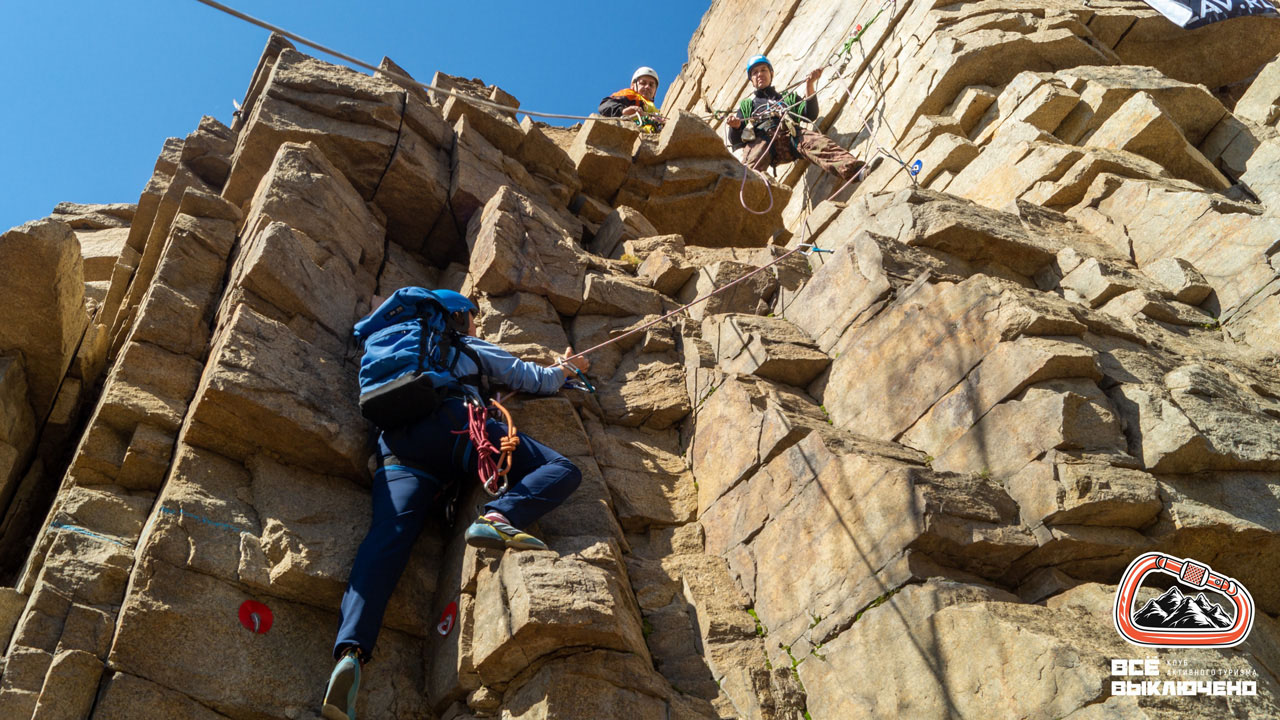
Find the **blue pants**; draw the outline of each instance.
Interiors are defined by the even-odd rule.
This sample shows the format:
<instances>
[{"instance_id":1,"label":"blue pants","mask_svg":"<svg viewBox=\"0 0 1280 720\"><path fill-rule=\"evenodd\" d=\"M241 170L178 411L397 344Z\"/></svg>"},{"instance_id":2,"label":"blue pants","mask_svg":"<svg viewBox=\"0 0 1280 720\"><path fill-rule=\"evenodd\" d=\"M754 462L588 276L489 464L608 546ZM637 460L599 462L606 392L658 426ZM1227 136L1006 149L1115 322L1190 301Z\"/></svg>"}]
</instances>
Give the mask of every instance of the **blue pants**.
<instances>
[{"instance_id":1,"label":"blue pants","mask_svg":"<svg viewBox=\"0 0 1280 720\"><path fill-rule=\"evenodd\" d=\"M340 626L334 648L335 660L346 646L359 646L366 661L371 656L389 599L408 561L412 548L426 521L438 507L451 480L465 481L476 476L476 456L466 435L454 435L451 431L465 427L466 410L461 400L450 399L437 413L409 426L381 433L378 443L379 459L390 456L438 471L434 474L400 465L380 465L372 483L372 518L370 528L358 551L342 602ZM562 503L578 487L581 477L579 469L558 453L519 432L521 442L512 456L507 492L486 504L484 509L502 512L515 527L523 528ZM507 432L506 424L490 419L485 430L495 446Z\"/></svg>"}]
</instances>

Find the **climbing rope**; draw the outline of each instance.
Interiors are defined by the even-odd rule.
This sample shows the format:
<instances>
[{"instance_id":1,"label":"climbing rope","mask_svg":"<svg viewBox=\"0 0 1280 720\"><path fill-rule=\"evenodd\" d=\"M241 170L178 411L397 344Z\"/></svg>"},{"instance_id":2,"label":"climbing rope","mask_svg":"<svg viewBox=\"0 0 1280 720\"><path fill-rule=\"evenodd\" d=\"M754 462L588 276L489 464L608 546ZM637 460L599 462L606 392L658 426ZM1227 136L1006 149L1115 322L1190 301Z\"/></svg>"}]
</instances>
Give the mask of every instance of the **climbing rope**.
<instances>
[{"instance_id":1,"label":"climbing rope","mask_svg":"<svg viewBox=\"0 0 1280 720\"><path fill-rule=\"evenodd\" d=\"M451 431L455 434L467 434L475 450L477 461L477 473L485 490L492 496L498 497L508 489L506 477L510 470L512 464L511 451L501 450L490 441L486 432L486 423L490 416L490 407L497 410L503 416L507 429L507 438L517 438L517 430L510 414L498 399L491 400L489 408L476 400L468 399L466 403L468 416L466 429Z\"/></svg>"},{"instance_id":2,"label":"climbing rope","mask_svg":"<svg viewBox=\"0 0 1280 720\"><path fill-rule=\"evenodd\" d=\"M859 25L855 27L855 32L844 44L842 48L836 57L836 61L846 57L852 60L852 49L855 44L860 44L862 37L870 27L888 7L893 6L896 13L896 0L889 0L883 3L873 17L864 25Z\"/></svg>"},{"instance_id":3,"label":"climbing rope","mask_svg":"<svg viewBox=\"0 0 1280 720\"><path fill-rule=\"evenodd\" d=\"M643 331L665 320L709 299L714 296L742 282L755 275L776 265L795 253L802 251L809 251L826 252L813 246L801 243L769 263L760 267L673 310L651 321L583 351L574 354L561 359L556 366L565 364L576 358L583 357L600 349Z\"/></svg>"},{"instance_id":4,"label":"climbing rope","mask_svg":"<svg viewBox=\"0 0 1280 720\"><path fill-rule=\"evenodd\" d=\"M865 24L856 26L855 31L842 45L832 51L817 69L824 70L852 58L852 47L856 44L860 45L862 37L884 10L890 7L896 7L897 0L886 0L880 7L872 19ZM816 96L836 82L845 76L842 72L834 75L814 91L786 107L790 111ZM730 110L712 110L710 115L699 115L702 120L720 120L737 111L737 107ZM781 91L786 92L806 82L807 78L800 78L789 85Z\"/></svg>"},{"instance_id":5,"label":"climbing rope","mask_svg":"<svg viewBox=\"0 0 1280 720\"><path fill-rule=\"evenodd\" d=\"M626 123L632 122L631 118L618 118L595 115L586 116L538 112L519 108L515 108L468 94L454 91L421 82L401 73L372 65L328 47L309 40L289 31L236 10L214 0L195 0L200 3L319 51L377 74L383 74L402 83L445 95L462 99L473 104L489 107L504 113L522 114L528 116L558 119L608 121Z\"/></svg>"},{"instance_id":6,"label":"climbing rope","mask_svg":"<svg viewBox=\"0 0 1280 720\"><path fill-rule=\"evenodd\" d=\"M740 186L739 199L742 207L752 214L761 215L769 213L773 206L774 201L771 184L765 173L747 164L745 160L746 153L744 150L744 169L742 181ZM763 211L757 211L748 206L745 197L745 187L748 176L753 172L759 174L765 186L769 200L768 206ZM778 125L774 131L773 135L762 154L756 161L769 157L771 150L784 126L784 116L779 116ZM749 122L757 116L754 112L752 118L743 122Z\"/></svg>"},{"instance_id":7,"label":"climbing rope","mask_svg":"<svg viewBox=\"0 0 1280 720\"><path fill-rule=\"evenodd\" d=\"M421 82L401 73L378 67L259 19L212 0L195 0L209 7L376 74L383 74L402 83L508 113L545 118L579 120L601 120L628 123L633 119L548 113L516 108ZM468 428L454 433L467 433L476 447L479 473L486 490L495 495L506 490L505 477L511 466L510 452L498 452L483 430L490 412L486 407L468 402ZM806 211L801 243L774 260L655 319L614 338L560 360L553 367L562 365L643 331L712 297L776 265L797 252L830 252L802 242L808 231ZM782 106L782 112L789 112L806 100L812 98L843 75L838 73L819 89L790 106ZM496 398L491 404L505 417L508 428L508 437L516 437L516 430L506 409ZM865 25L845 46L848 50L866 31ZM888 5L896 5L896 0L888 0L867 25L871 24ZM773 198L770 188L770 206L764 211L747 210L756 214L765 214L772 208ZM594 391L584 374L574 368L588 389ZM731 112L714 111L713 118L717 119ZM782 128L781 122L770 143L770 147ZM829 67L835 62L828 62L823 68ZM769 179L761 173L767 185ZM796 81L789 89L803 81Z\"/></svg>"},{"instance_id":8,"label":"climbing rope","mask_svg":"<svg viewBox=\"0 0 1280 720\"><path fill-rule=\"evenodd\" d=\"M870 117L864 120L862 129L868 136L864 142L875 147L875 153L869 153L865 149L859 154L867 159L854 178L858 180L864 179L867 171L877 155L888 157L903 168L914 185L918 185L917 177L921 168L919 159L909 165L897 152L887 149L875 140L880 128L886 124L882 104L885 90L876 73L872 72L871 77L876 89L877 101L873 103L873 115L879 115L880 121L872 125ZM859 48L864 65L868 60L866 51L861 42L863 36L886 9L892 7L896 8L897 0L886 0L867 23L856 25L854 33L840 46L832 50L818 69L826 69L853 59L852 49L855 45ZM795 109L812 99L845 76L845 72L838 72L813 92L788 105L773 100L782 113L794 113ZM746 173L739 194L741 205L752 214L766 214L772 207L773 197L766 177L762 174L769 192L770 203L764 212L758 212L747 206L744 197ZM699 116L704 120L720 120L735 111L714 110L710 116ZM805 79L798 79L781 91L786 92L800 85ZM834 197L849 184L850 179L828 197ZM745 122L752 122L757 117L754 112ZM895 145L898 139L894 136Z\"/></svg>"},{"instance_id":9,"label":"climbing rope","mask_svg":"<svg viewBox=\"0 0 1280 720\"><path fill-rule=\"evenodd\" d=\"M870 72L869 76L875 87L876 95L872 104L873 111L872 117L879 116L879 121L871 128L871 117L864 120L863 130L867 132L867 144L875 146L877 153L891 159L900 165L907 173L913 185L918 186L917 176L922 166L921 161L917 160L909 167L907 162L896 152L888 150L877 141L880 127L889 127L884 115L884 98L887 93L878 73ZM858 41L857 43L863 65L870 62L864 46ZM895 148L901 140L889 129ZM882 13L886 6L882 6L869 23L868 27ZM849 55L852 60L851 44ZM856 36L860 39L862 32Z\"/></svg>"},{"instance_id":10,"label":"climbing rope","mask_svg":"<svg viewBox=\"0 0 1280 720\"><path fill-rule=\"evenodd\" d=\"M749 166L744 161L744 171L740 187L739 198L741 206L750 213L757 215L763 215L769 213L773 206L774 200L772 192L772 186L767 176L761 171ZM745 197L745 190L746 180L752 173L756 173L760 175L766 189L768 198L768 204L764 210L756 211L747 204ZM766 155L768 152L768 147L766 147Z\"/></svg>"}]
</instances>

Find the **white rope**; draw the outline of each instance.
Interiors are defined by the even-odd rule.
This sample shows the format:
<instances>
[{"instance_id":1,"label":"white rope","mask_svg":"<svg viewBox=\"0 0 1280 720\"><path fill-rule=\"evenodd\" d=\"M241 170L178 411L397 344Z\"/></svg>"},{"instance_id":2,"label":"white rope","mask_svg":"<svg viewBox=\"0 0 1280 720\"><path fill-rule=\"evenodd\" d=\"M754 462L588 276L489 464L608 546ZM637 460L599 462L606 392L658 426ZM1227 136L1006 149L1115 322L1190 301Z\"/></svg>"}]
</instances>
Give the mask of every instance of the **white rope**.
<instances>
[{"instance_id":1,"label":"white rope","mask_svg":"<svg viewBox=\"0 0 1280 720\"><path fill-rule=\"evenodd\" d=\"M201 3L239 19L283 36L291 40L375 73L383 74L406 84L445 95L459 98L474 104L490 107L505 113L514 113L543 118L608 121L627 123L635 122L629 118L616 118L597 115L586 116L546 113L515 108L468 94L456 92L418 81L406 75L387 69L377 67L325 46L316 43L284 29L248 15L213 0L195 0Z\"/></svg>"}]
</instances>

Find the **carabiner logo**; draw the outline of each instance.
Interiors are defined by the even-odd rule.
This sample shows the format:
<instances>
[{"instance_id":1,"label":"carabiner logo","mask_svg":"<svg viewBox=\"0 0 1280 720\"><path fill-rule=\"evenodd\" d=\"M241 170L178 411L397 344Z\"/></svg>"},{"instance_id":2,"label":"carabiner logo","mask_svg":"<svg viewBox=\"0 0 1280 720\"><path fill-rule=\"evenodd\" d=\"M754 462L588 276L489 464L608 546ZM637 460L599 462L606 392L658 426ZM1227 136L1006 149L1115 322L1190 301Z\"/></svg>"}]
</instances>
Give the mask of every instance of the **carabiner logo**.
<instances>
[{"instance_id":1,"label":"carabiner logo","mask_svg":"<svg viewBox=\"0 0 1280 720\"><path fill-rule=\"evenodd\" d=\"M1133 644L1154 647L1232 647L1244 641L1253 626L1254 606L1250 593L1239 582L1213 572L1210 567L1189 558L1179 559L1163 553L1150 552L1139 556L1128 566L1117 592L1113 616L1115 626L1120 635ZM1157 598L1135 607L1135 599L1144 579L1153 572L1162 572L1177 578L1183 589L1176 584ZM1226 609L1205 595L1204 589L1218 593L1229 601L1231 608ZM1184 592L1185 587L1197 592Z\"/></svg>"}]
</instances>

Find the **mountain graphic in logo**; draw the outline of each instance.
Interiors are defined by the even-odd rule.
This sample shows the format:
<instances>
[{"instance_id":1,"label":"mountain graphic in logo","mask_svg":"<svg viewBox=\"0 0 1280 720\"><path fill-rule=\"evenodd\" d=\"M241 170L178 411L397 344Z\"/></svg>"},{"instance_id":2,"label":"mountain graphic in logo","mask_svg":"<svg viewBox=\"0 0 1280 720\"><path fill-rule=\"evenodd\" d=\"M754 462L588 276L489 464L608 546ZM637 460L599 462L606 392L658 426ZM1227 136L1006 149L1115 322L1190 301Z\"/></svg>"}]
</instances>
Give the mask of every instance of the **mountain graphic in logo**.
<instances>
[{"instance_id":1,"label":"mountain graphic in logo","mask_svg":"<svg viewBox=\"0 0 1280 720\"><path fill-rule=\"evenodd\" d=\"M1176 587L1172 587L1160 596L1147 602L1133 617L1134 623L1147 628L1181 629L1230 628L1233 624L1233 619L1219 605L1208 598L1203 592L1193 596L1185 595Z\"/></svg>"}]
</instances>

